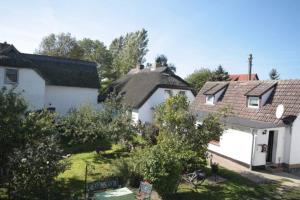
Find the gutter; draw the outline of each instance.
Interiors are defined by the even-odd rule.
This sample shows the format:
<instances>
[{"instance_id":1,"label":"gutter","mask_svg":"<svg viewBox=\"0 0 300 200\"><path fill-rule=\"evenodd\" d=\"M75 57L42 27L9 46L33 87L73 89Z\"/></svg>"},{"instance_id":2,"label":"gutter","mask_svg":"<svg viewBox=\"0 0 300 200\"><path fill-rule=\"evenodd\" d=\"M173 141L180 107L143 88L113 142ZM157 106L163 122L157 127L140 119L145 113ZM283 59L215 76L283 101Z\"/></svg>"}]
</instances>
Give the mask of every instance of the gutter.
<instances>
[{"instance_id":1,"label":"gutter","mask_svg":"<svg viewBox=\"0 0 300 200\"><path fill-rule=\"evenodd\" d=\"M254 147L255 145L255 136L254 129L252 128L250 128L252 136L252 140L251 153L250 167L249 167L251 171L253 167L254 150L255 151Z\"/></svg>"}]
</instances>

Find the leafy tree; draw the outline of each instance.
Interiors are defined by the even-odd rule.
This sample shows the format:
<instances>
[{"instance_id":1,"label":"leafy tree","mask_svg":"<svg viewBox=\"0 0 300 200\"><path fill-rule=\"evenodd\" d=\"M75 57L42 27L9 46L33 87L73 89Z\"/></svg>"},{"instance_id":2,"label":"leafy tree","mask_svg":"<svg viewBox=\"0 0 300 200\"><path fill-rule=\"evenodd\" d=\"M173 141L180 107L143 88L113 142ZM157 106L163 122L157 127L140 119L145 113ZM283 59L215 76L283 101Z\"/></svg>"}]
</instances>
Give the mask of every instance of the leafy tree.
<instances>
[{"instance_id":1,"label":"leafy tree","mask_svg":"<svg viewBox=\"0 0 300 200\"><path fill-rule=\"evenodd\" d=\"M206 82L211 80L212 78L213 72L210 70L206 68L201 68L203 69L197 70L195 71L191 74L185 79L194 89L197 94Z\"/></svg>"},{"instance_id":2,"label":"leafy tree","mask_svg":"<svg viewBox=\"0 0 300 200\"><path fill-rule=\"evenodd\" d=\"M83 49L80 48L75 37L72 37L70 33L65 33L55 34L51 33L51 34L43 38L41 43L40 43L39 47L36 51L36 53L44 55L54 56L58 56L77 59L82 59L84 55Z\"/></svg>"},{"instance_id":3,"label":"leafy tree","mask_svg":"<svg viewBox=\"0 0 300 200\"><path fill-rule=\"evenodd\" d=\"M227 71L225 71L221 65L218 68L213 71L209 70L211 69L204 68L195 71L186 78L186 81L193 86L195 92L198 93L203 86L207 81L224 81L228 80L229 76Z\"/></svg>"},{"instance_id":4,"label":"leafy tree","mask_svg":"<svg viewBox=\"0 0 300 200\"><path fill-rule=\"evenodd\" d=\"M83 39L77 42L83 51L83 59L95 62L98 64L98 68L99 78L101 81L101 92L105 92L104 91L111 82L111 80L115 80L115 72L113 71L112 64L112 55L111 53L104 44L98 40L93 40L86 38Z\"/></svg>"},{"instance_id":5,"label":"leafy tree","mask_svg":"<svg viewBox=\"0 0 300 200\"><path fill-rule=\"evenodd\" d=\"M225 71L221 65L214 71L213 72L212 81L224 81L228 80L229 76L227 71Z\"/></svg>"},{"instance_id":6,"label":"leafy tree","mask_svg":"<svg viewBox=\"0 0 300 200\"><path fill-rule=\"evenodd\" d=\"M158 106L155 111L155 122L160 129L159 141L158 144L166 144L172 149L172 145L175 151L179 153L179 157L183 158L182 162L185 169L189 170L189 167L193 166L197 166L205 163L206 159L207 146L210 141L218 138L223 132L223 127L218 115L210 114L203 120L202 125L195 126L196 120L194 116L188 111L189 105L186 97L182 95L177 95L170 98L164 103ZM203 161L196 160L198 163L190 163L185 161L196 161L192 158L193 152L196 153L198 158ZM184 156L180 155L180 152L184 153L185 152L179 149L185 148L188 153ZM186 156L191 155L190 157Z\"/></svg>"},{"instance_id":7,"label":"leafy tree","mask_svg":"<svg viewBox=\"0 0 300 200\"><path fill-rule=\"evenodd\" d=\"M277 70L273 68L273 70L272 68L269 74L270 79L273 80L279 80L280 79L280 75Z\"/></svg>"},{"instance_id":8,"label":"leafy tree","mask_svg":"<svg viewBox=\"0 0 300 200\"><path fill-rule=\"evenodd\" d=\"M27 107L25 100L20 96L20 94L15 92L14 89L10 89L2 88L0 91L0 149L0 165L1 171L5 169L7 162L9 154L13 151L13 149L19 146L22 142L22 138L23 136L21 132L21 126L23 117Z\"/></svg>"},{"instance_id":9,"label":"leafy tree","mask_svg":"<svg viewBox=\"0 0 300 200\"><path fill-rule=\"evenodd\" d=\"M145 62L145 56L148 51L147 47L148 43L148 34L146 30L142 28L142 30L134 32L128 33L124 36L115 39L110 46L110 50L112 54L113 58L113 66L114 70L116 73L116 78L118 78L122 75L126 74L127 73L138 64L141 64Z\"/></svg>"},{"instance_id":10,"label":"leafy tree","mask_svg":"<svg viewBox=\"0 0 300 200\"><path fill-rule=\"evenodd\" d=\"M50 195L55 191L53 189L55 178L60 173L64 171L67 163L61 161L62 152L59 146L59 143L55 137L56 136L47 136L40 139L39 138L39 142L28 142L25 146L15 149L13 153L9 158L9 167L11 175L10 181L15 200L16 199L54 199L55 197Z\"/></svg>"},{"instance_id":11,"label":"leafy tree","mask_svg":"<svg viewBox=\"0 0 300 200\"><path fill-rule=\"evenodd\" d=\"M168 59L165 55L161 54L159 55L155 58L155 62L157 66L162 67L167 67L172 71L176 72L176 68L174 64L170 63L168 63Z\"/></svg>"}]
</instances>

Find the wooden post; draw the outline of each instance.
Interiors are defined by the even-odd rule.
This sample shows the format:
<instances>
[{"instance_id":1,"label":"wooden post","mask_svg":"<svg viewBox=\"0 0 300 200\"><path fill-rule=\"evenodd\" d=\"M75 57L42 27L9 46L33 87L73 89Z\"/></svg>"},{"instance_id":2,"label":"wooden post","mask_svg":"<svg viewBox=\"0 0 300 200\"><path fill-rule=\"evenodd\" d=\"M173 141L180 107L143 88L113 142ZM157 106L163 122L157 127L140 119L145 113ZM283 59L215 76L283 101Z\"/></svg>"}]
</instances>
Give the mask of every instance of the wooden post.
<instances>
[{"instance_id":1,"label":"wooden post","mask_svg":"<svg viewBox=\"0 0 300 200\"><path fill-rule=\"evenodd\" d=\"M86 163L85 174L85 184L84 195L84 199L87 200L87 174L88 166Z\"/></svg>"}]
</instances>

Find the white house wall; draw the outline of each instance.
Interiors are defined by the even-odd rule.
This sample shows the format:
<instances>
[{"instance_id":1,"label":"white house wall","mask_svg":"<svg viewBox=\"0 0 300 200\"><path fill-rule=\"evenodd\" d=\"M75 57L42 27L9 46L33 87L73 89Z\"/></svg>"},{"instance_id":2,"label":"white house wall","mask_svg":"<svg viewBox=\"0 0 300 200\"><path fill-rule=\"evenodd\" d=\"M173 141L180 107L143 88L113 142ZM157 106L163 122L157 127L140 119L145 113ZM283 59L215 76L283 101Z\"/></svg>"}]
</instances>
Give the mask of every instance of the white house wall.
<instances>
[{"instance_id":1,"label":"white house wall","mask_svg":"<svg viewBox=\"0 0 300 200\"><path fill-rule=\"evenodd\" d=\"M16 86L16 92L20 92L23 97L27 103L29 107L30 110L40 109L43 108L44 104L45 96L45 82L43 78L37 73L33 69L25 68L2 67L0 65L0 88L4 87L9 88L13 87L12 86L11 84L4 84L5 69L8 68L18 69L18 83Z\"/></svg>"},{"instance_id":2,"label":"white house wall","mask_svg":"<svg viewBox=\"0 0 300 200\"><path fill-rule=\"evenodd\" d=\"M208 144L208 149L212 151L223 155L231 158L238 161L245 163L249 165L251 164L251 160L252 138L252 134L250 131L248 132L229 128L225 130L221 137L218 145L212 144Z\"/></svg>"},{"instance_id":3,"label":"white house wall","mask_svg":"<svg viewBox=\"0 0 300 200\"><path fill-rule=\"evenodd\" d=\"M55 107L57 112L61 113L59 114L64 114L68 112L71 108L77 107L83 104L89 104L94 107L98 106L97 105L97 100L98 90L96 89L87 88L73 87L59 86L55 86L47 85L46 88L46 94L45 107Z\"/></svg>"},{"instance_id":4,"label":"white house wall","mask_svg":"<svg viewBox=\"0 0 300 200\"><path fill-rule=\"evenodd\" d=\"M178 94L181 91L185 91L186 93L187 98L189 102L192 102L195 98L193 94L190 90L182 90L176 89L162 88L158 88L147 100L138 110L134 110L132 114L133 117L132 118L134 122L138 122L136 121L140 120L143 122L150 122L150 124L153 120L153 113L155 106L156 106L164 102L168 97L168 96L165 92L165 90L172 90L173 94L174 95Z\"/></svg>"},{"instance_id":5,"label":"white house wall","mask_svg":"<svg viewBox=\"0 0 300 200\"><path fill-rule=\"evenodd\" d=\"M294 122L292 128L291 140L290 153L290 157L289 164L293 165L298 164L300 164L300 120L299 115Z\"/></svg>"}]
</instances>

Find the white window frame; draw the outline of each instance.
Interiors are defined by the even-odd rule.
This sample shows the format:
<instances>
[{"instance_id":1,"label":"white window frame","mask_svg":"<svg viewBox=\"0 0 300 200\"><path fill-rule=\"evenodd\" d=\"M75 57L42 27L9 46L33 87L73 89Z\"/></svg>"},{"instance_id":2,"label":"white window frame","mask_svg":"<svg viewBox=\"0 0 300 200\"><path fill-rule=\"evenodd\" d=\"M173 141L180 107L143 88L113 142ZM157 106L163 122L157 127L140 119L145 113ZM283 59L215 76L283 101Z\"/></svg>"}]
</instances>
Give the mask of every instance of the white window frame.
<instances>
[{"instance_id":1,"label":"white window frame","mask_svg":"<svg viewBox=\"0 0 300 200\"><path fill-rule=\"evenodd\" d=\"M206 104L210 105L214 105L215 100L215 96L213 95L206 95Z\"/></svg>"},{"instance_id":2,"label":"white window frame","mask_svg":"<svg viewBox=\"0 0 300 200\"><path fill-rule=\"evenodd\" d=\"M260 98L256 96L249 96L247 100L248 100L248 103L247 104L249 108L259 108L260 104ZM257 100L257 105L251 105L250 103L251 99L253 99Z\"/></svg>"},{"instance_id":3,"label":"white window frame","mask_svg":"<svg viewBox=\"0 0 300 200\"><path fill-rule=\"evenodd\" d=\"M5 68L4 73L4 84L8 84L15 85L19 83L19 70L14 68ZM7 72L8 70L12 70L16 71L17 79L17 81L15 82L9 81L9 79L7 77Z\"/></svg>"}]
</instances>

